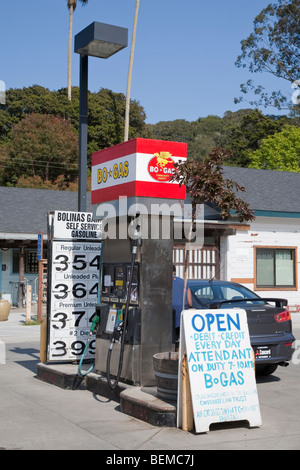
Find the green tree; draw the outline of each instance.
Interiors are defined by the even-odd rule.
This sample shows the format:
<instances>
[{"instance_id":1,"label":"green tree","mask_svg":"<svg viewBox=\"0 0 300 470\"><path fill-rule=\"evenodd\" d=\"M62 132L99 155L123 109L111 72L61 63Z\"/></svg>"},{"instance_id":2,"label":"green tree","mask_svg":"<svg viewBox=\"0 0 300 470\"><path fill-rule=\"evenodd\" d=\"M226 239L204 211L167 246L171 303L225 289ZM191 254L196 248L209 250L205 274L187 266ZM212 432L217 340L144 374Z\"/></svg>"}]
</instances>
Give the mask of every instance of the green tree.
<instances>
[{"instance_id":1,"label":"green tree","mask_svg":"<svg viewBox=\"0 0 300 470\"><path fill-rule=\"evenodd\" d=\"M229 164L238 166L247 167L250 162L250 157L252 153L258 149L265 138L278 132L290 121L286 116L276 117L265 116L260 110L252 110L243 116L242 119L231 128L226 148L233 151L232 156L228 162Z\"/></svg>"},{"instance_id":2,"label":"green tree","mask_svg":"<svg viewBox=\"0 0 300 470\"><path fill-rule=\"evenodd\" d=\"M12 126L17 123L28 114L34 113L51 115L62 118L70 123L73 130L78 133L79 117L79 87L72 87L72 100L68 101L67 89L63 88L57 91L52 91L37 85L28 88L7 90L5 105L0 105L0 146L9 143ZM95 93L88 92L89 109L88 148L90 157L92 152L123 141L124 133L125 107L125 96L121 93L115 93L107 89L102 89ZM135 100L131 100L131 108L129 124L129 138L140 137L146 137L150 135L145 123L146 115L142 106Z\"/></svg>"},{"instance_id":3,"label":"green tree","mask_svg":"<svg viewBox=\"0 0 300 470\"><path fill-rule=\"evenodd\" d=\"M236 195L238 191L244 192L246 190L236 182L230 179L225 179L223 175L224 171L223 166L230 157L230 153L226 149L216 148L202 161L192 159L176 164L176 170L175 174L172 178L172 180L185 185L192 202L194 215L196 205L207 203L212 205L219 209L221 217L225 219L233 215L237 217L241 221L249 221L254 219L253 212L248 204Z\"/></svg>"},{"instance_id":4,"label":"green tree","mask_svg":"<svg viewBox=\"0 0 300 470\"><path fill-rule=\"evenodd\" d=\"M226 142L226 137L228 129L228 123L222 118L218 116L214 115L207 115L209 116L200 118L195 122L193 124L194 135L195 135L194 141L191 146L191 158L195 158L203 160L212 152L214 148L218 147L219 148L224 147Z\"/></svg>"},{"instance_id":5,"label":"green tree","mask_svg":"<svg viewBox=\"0 0 300 470\"><path fill-rule=\"evenodd\" d=\"M58 114L58 111L54 112L52 111L58 107L58 104L55 99L55 94L47 89L37 85L35 85L30 87L21 89L8 89L6 93L6 100L5 104L0 105L0 146L3 141L8 141L10 137L10 133L12 126L20 121L25 115L33 113L44 114Z\"/></svg>"},{"instance_id":6,"label":"green tree","mask_svg":"<svg viewBox=\"0 0 300 470\"><path fill-rule=\"evenodd\" d=\"M237 196L238 191L245 191L244 187L230 179L225 179L224 174L223 165L230 156L227 150L216 148L202 161L193 159L176 164L176 171L172 180L185 185L192 202L192 219L190 228L189 239L192 240L193 236L193 227L196 217L196 210L197 204L210 204L216 207L220 212L221 217L225 219L233 215L241 221L250 221L255 218L253 212L248 204L242 199ZM186 292L188 270L189 268L189 244L187 244L185 259L184 292ZM184 310L185 295L183 297L183 308Z\"/></svg>"},{"instance_id":7,"label":"green tree","mask_svg":"<svg viewBox=\"0 0 300 470\"><path fill-rule=\"evenodd\" d=\"M148 126L151 131L152 137L158 139L182 142L186 142L188 146L188 154L189 158L202 159L206 157L216 146L223 146L228 125L221 117L210 115L191 122L181 119L170 121L162 121L156 124Z\"/></svg>"},{"instance_id":8,"label":"green tree","mask_svg":"<svg viewBox=\"0 0 300 470\"><path fill-rule=\"evenodd\" d=\"M13 126L11 133L11 139L7 147L7 156L4 160L4 170L2 176L2 183L5 185L15 185L20 177L39 177L44 181L55 181L59 175L63 174L66 182L71 182L75 180L77 175L78 145L78 138L76 133L72 129L70 123L60 118L49 115L30 114Z\"/></svg>"},{"instance_id":9,"label":"green tree","mask_svg":"<svg viewBox=\"0 0 300 470\"><path fill-rule=\"evenodd\" d=\"M77 4L77 0L67 0L67 4L69 11L69 25L68 46L68 99L71 100L71 67L72 47L73 24L73 14L76 8ZM89 0L80 0L82 4L86 4Z\"/></svg>"},{"instance_id":10,"label":"green tree","mask_svg":"<svg viewBox=\"0 0 300 470\"><path fill-rule=\"evenodd\" d=\"M126 99L123 93L114 93L110 90L106 89L102 89L97 93L89 93L88 100L89 115L88 116L88 155L90 156L92 152L123 142L124 138L124 131ZM130 108L129 133L129 138L144 137L148 136L145 122L146 116L144 111L137 101L132 100Z\"/></svg>"},{"instance_id":11,"label":"green tree","mask_svg":"<svg viewBox=\"0 0 300 470\"><path fill-rule=\"evenodd\" d=\"M161 121L155 124L148 124L147 126L150 131L153 138L160 140L175 141L180 142L184 142L188 143L194 140L193 126L190 122L183 119L179 119L172 121Z\"/></svg>"},{"instance_id":12,"label":"green tree","mask_svg":"<svg viewBox=\"0 0 300 470\"><path fill-rule=\"evenodd\" d=\"M266 72L297 86L296 81L299 80L300 62L299 46L300 42L300 0L278 0L277 3L270 4L254 19L254 30L249 37L241 42L241 46L242 54L237 58L236 65L239 67L247 67L251 73ZM261 105L261 104L274 106L279 109L292 107L292 90L289 86L290 92L288 96L281 91L283 90L274 91L270 94L265 88L260 85L254 85L253 81L249 80L246 84L241 84L241 90L244 94L253 91L259 99L251 102L251 104ZM295 110L299 113L299 101L294 106ZM241 98L234 101L241 102Z\"/></svg>"},{"instance_id":13,"label":"green tree","mask_svg":"<svg viewBox=\"0 0 300 470\"><path fill-rule=\"evenodd\" d=\"M254 168L276 170L283 171L300 172L300 128L293 126L286 126L282 131L275 134L264 139L263 140L260 148L251 154L249 167Z\"/></svg>"}]
</instances>

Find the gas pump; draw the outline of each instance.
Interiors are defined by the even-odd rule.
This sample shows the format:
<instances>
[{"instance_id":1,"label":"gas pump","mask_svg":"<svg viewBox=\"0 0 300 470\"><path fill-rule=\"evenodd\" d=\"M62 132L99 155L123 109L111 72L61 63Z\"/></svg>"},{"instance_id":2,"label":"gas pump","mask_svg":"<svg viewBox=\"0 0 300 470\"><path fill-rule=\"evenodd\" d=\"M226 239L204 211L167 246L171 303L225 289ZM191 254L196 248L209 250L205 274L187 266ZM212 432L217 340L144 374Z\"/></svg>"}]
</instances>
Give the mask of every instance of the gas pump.
<instances>
[{"instance_id":1,"label":"gas pump","mask_svg":"<svg viewBox=\"0 0 300 470\"><path fill-rule=\"evenodd\" d=\"M172 242L168 240L142 240L138 244L129 238L125 240L105 239L103 249L102 302L97 313L101 317L96 337L95 368L96 372L107 377L109 386L113 388L119 380L125 383L142 386L155 386L155 377L153 369L153 355L158 352L172 350L172 312L171 295L167 295L172 290Z\"/></svg>"},{"instance_id":2,"label":"gas pump","mask_svg":"<svg viewBox=\"0 0 300 470\"><path fill-rule=\"evenodd\" d=\"M92 157L92 196L93 218L103 220L103 227L109 219L117 226L116 237L112 231L103 241L101 301L96 310L100 320L96 336L95 369L97 373L107 376L109 387L114 388L119 381L140 386L155 386L155 376L153 368L153 357L157 352L172 351L172 277L173 255L173 220L170 209L168 214L162 214L160 205L169 208L177 201L179 208L186 195L184 186L170 182L170 176L174 171L174 165L186 159L187 146L183 143L137 138L94 153ZM138 241L128 233L133 219L139 218L142 235ZM170 236L166 237L161 233L157 236L152 236L162 221L168 223ZM144 236L147 228L150 235Z\"/></svg>"},{"instance_id":3,"label":"gas pump","mask_svg":"<svg viewBox=\"0 0 300 470\"><path fill-rule=\"evenodd\" d=\"M137 247L136 239L132 245L132 256L130 264L126 263L119 264L111 263L104 263L103 268L102 299L103 303L96 308L100 321L96 339L98 345L100 342L100 347L96 349L96 367L103 365L97 353L105 343L109 341L109 345L107 353L106 368L107 381L110 388L115 389L121 377L124 361L125 363L125 374L128 380L135 383L136 377L134 373L135 369L130 370L135 363L134 356L134 346L138 345L140 341L140 312L138 303L139 277L139 267L135 263Z\"/></svg>"}]
</instances>

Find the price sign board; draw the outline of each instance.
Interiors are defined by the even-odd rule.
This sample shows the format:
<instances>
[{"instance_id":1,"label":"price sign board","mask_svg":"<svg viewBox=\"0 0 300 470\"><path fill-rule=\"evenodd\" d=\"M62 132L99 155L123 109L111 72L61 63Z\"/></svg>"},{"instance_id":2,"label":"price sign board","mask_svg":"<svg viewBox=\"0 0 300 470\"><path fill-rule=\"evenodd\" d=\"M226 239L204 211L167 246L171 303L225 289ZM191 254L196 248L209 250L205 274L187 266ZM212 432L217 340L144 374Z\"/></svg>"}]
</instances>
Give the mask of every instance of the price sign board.
<instances>
[{"instance_id":1,"label":"price sign board","mask_svg":"<svg viewBox=\"0 0 300 470\"><path fill-rule=\"evenodd\" d=\"M50 215L51 221L51 233L50 254L48 276L48 302L47 357L48 361L56 362L58 361L69 362L80 360L85 348L95 312L95 308L98 301L98 295L101 261L101 243L99 233L101 227L99 222L92 222L90 213L58 212ZM95 338L92 339L84 357L88 359L95 357ZM85 228L81 229L80 224L88 224L92 227L97 227L99 230ZM73 238L72 230L76 231L76 239ZM87 236L87 232L93 237L90 241ZM70 238L59 239L62 235ZM63 218L67 227L61 223ZM58 220L58 227L55 225ZM79 224L74 226L69 224Z\"/></svg>"},{"instance_id":2,"label":"price sign board","mask_svg":"<svg viewBox=\"0 0 300 470\"><path fill-rule=\"evenodd\" d=\"M207 432L211 423L247 420L252 427L261 425L261 419L254 370L254 358L250 342L246 312L242 309L198 310L193 309L182 312L181 323L180 357L187 356L194 420L196 432ZM178 404L178 410L182 409L181 384L179 379ZM178 416L178 426L181 425L181 416L179 411Z\"/></svg>"}]
</instances>

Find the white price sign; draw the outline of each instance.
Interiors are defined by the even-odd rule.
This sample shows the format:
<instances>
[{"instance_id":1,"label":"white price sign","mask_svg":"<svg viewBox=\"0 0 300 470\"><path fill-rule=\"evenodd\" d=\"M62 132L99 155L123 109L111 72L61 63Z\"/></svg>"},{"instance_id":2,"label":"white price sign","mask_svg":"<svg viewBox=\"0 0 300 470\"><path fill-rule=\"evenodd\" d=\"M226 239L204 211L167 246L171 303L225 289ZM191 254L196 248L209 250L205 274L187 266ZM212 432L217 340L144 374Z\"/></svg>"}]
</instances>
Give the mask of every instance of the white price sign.
<instances>
[{"instance_id":1,"label":"white price sign","mask_svg":"<svg viewBox=\"0 0 300 470\"><path fill-rule=\"evenodd\" d=\"M92 213L86 212L59 211L55 211L53 223L54 231L53 235L54 239L73 239L100 240L102 233L102 222L98 220L97 221L93 220L93 216Z\"/></svg>"},{"instance_id":2,"label":"white price sign","mask_svg":"<svg viewBox=\"0 0 300 470\"><path fill-rule=\"evenodd\" d=\"M82 241L52 241L52 255L50 313L48 348L48 361L67 361L80 359L85 347L95 313L95 307L97 303L100 267L101 243ZM92 340L86 353L86 358L95 357L95 340Z\"/></svg>"}]
</instances>

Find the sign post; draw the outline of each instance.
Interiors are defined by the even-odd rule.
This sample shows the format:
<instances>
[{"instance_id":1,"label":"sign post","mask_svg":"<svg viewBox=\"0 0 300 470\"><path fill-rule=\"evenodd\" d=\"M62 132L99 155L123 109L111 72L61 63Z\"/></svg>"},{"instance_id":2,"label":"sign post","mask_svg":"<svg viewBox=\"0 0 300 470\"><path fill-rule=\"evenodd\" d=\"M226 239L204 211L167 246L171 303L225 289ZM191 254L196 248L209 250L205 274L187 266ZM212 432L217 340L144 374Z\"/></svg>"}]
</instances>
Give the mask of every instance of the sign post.
<instances>
[{"instance_id":1,"label":"sign post","mask_svg":"<svg viewBox=\"0 0 300 470\"><path fill-rule=\"evenodd\" d=\"M78 360L83 353L95 313L95 309L98 299L102 247L101 242L102 227L100 221L93 221L91 213L79 212L56 211L49 214L48 222L50 234L48 281L47 328L47 360L69 362ZM95 341L92 341L86 354L86 358L94 358L95 352Z\"/></svg>"},{"instance_id":2,"label":"sign post","mask_svg":"<svg viewBox=\"0 0 300 470\"><path fill-rule=\"evenodd\" d=\"M38 235L37 252L37 259L38 261L42 259L43 257L43 234L41 231Z\"/></svg>"},{"instance_id":3,"label":"sign post","mask_svg":"<svg viewBox=\"0 0 300 470\"><path fill-rule=\"evenodd\" d=\"M196 432L208 432L210 424L231 421L237 421L248 420L250 427L261 426L261 419L255 377L253 357L248 328L246 310L239 309L197 310L182 311L181 321L180 358L187 357L194 421ZM178 410L177 423L178 427L182 427L182 411L183 407L181 361L179 362L178 399Z\"/></svg>"}]
</instances>

